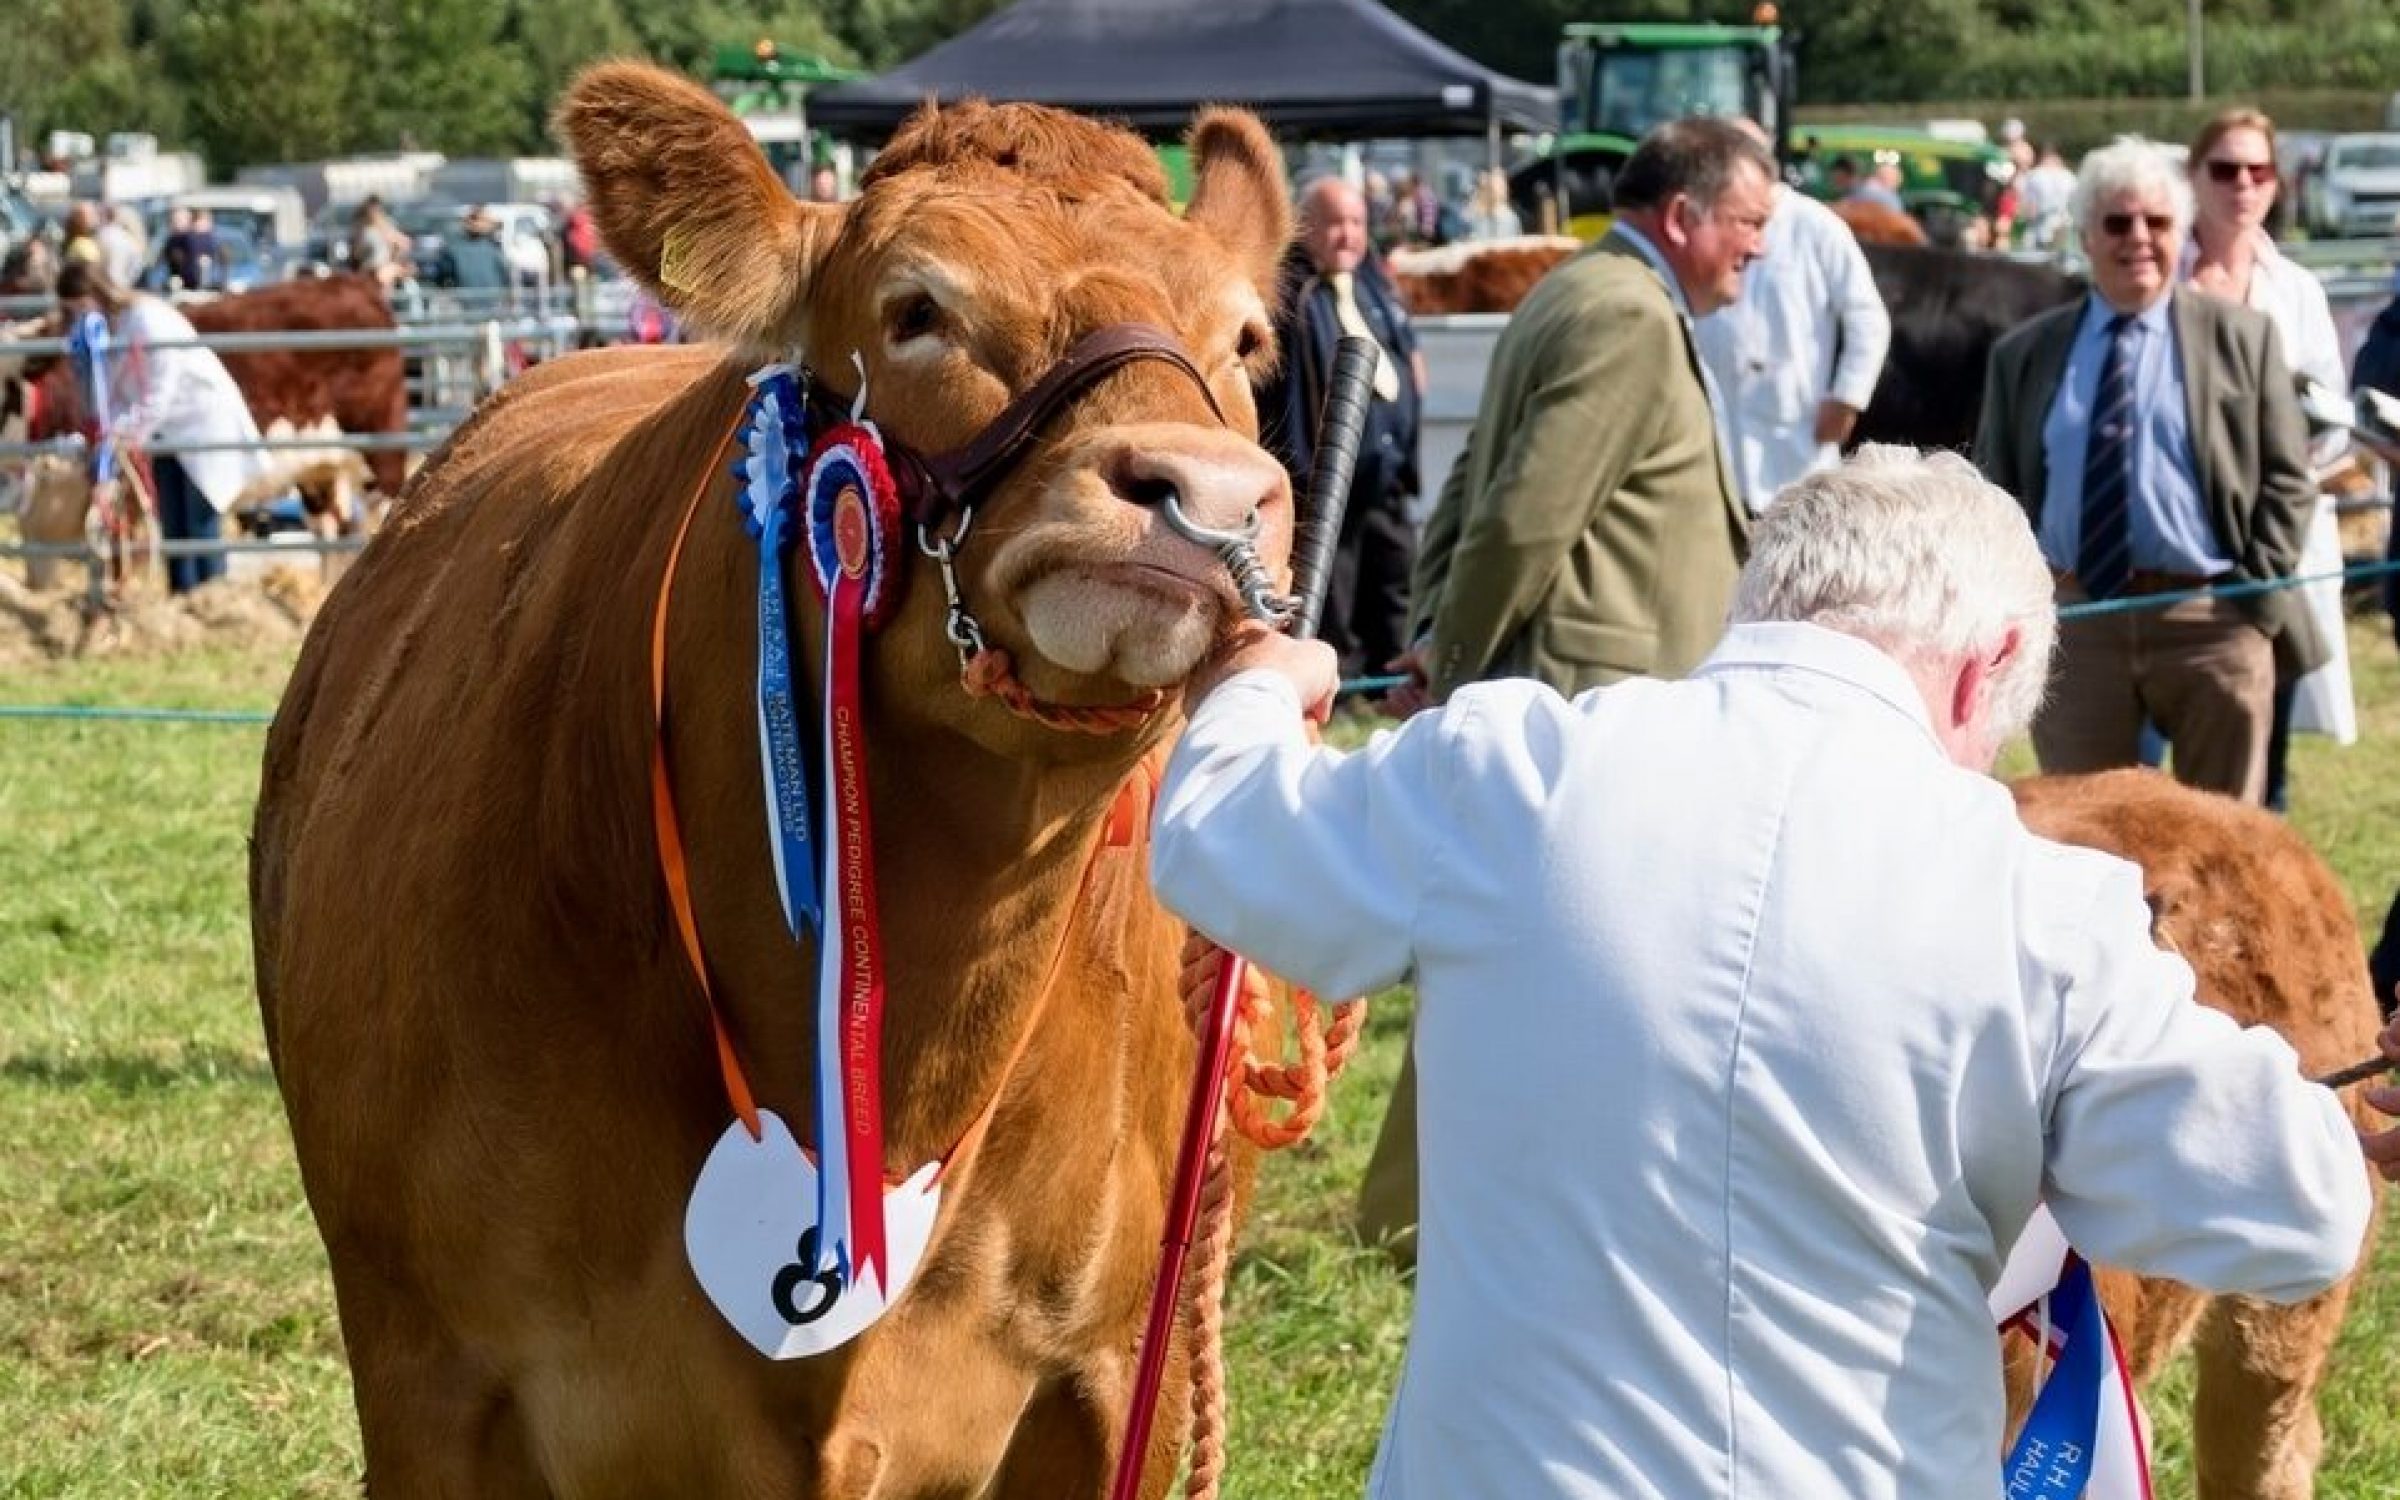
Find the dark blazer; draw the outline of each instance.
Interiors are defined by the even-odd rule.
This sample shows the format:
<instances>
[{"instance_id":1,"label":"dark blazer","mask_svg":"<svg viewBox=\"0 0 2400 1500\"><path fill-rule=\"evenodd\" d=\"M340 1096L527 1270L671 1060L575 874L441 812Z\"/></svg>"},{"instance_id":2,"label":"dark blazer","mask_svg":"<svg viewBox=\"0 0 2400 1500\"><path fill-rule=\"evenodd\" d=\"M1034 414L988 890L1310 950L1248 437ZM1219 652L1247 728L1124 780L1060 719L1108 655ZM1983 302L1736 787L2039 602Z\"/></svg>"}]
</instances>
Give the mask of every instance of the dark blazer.
<instances>
[{"instance_id":1,"label":"dark blazer","mask_svg":"<svg viewBox=\"0 0 2400 1500\"><path fill-rule=\"evenodd\" d=\"M1275 376L1260 390L1259 412L1266 444L1284 461L1303 506L1315 459L1316 431L1340 333L1335 291L1297 248L1285 263L1286 299L1276 324L1283 357ZM1371 399L1349 494L1344 535L1354 534L1358 525L1346 519L1375 506L1397 507L1421 491L1417 460L1422 397L1414 373L1418 341L1404 306L1377 259L1370 254L1354 272L1353 291L1364 321L1397 369L1400 390L1397 400Z\"/></svg>"},{"instance_id":2,"label":"dark blazer","mask_svg":"<svg viewBox=\"0 0 2400 1500\"><path fill-rule=\"evenodd\" d=\"M2273 324L2265 315L2179 286L2172 293L2170 316L2180 357L2198 486L2214 532L2240 580L2289 577L2297 563L2314 496L2305 423ZM1986 476L2020 500L2038 531L2048 478L2041 434L2087 305L2082 299L2031 318L2002 338L1991 354L1975 455ZM2326 660L2326 649L2295 589L2247 596L2241 603L2256 623L2277 639L2279 662L2302 671Z\"/></svg>"}]
</instances>

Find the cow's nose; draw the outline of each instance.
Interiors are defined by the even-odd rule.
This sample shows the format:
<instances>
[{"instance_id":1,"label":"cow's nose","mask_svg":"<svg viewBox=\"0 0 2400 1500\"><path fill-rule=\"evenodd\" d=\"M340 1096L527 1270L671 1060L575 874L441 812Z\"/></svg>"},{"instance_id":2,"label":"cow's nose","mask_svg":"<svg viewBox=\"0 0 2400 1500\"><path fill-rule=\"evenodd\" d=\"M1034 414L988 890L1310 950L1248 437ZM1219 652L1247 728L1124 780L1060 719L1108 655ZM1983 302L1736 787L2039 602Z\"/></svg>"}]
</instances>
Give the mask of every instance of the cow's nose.
<instances>
[{"instance_id":1,"label":"cow's nose","mask_svg":"<svg viewBox=\"0 0 2400 1500\"><path fill-rule=\"evenodd\" d=\"M1153 437L1130 431L1113 442L1100 460L1099 471L1113 496L1132 504L1155 509L1172 499L1185 516L1202 527L1237 532L1276 507L1290 504L1290 482L1282 465L1262 449L1232 433L1179 428Z\"/></svg>"}]
</instances>

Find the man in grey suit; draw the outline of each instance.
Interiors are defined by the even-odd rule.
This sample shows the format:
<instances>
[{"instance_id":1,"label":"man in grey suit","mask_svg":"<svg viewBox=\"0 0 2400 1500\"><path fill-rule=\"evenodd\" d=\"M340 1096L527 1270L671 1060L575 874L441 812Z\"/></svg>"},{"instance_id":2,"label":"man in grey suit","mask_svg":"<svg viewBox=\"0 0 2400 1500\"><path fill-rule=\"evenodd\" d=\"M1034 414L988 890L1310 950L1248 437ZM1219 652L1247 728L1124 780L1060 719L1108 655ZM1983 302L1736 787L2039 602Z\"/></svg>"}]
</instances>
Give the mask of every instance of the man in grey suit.
<instances>
[{"instance_id":1,"label":"man in grey suit","mask_svg":"<svg viewBox=\"0 0 2400 1500\"><path fill-rule=\"evenodd\" d=\"M1497 344L1474 427L1427 524L1413 581L1411 680L1390 702L1402 714L1485 677L1530 676L1567 695L1635 676L1680 677L1699 664L1721 634L1746 545L1748 520L1727 463L1714 396L1691 324L1740 296L1743 270L1759 255L1773 205L1774 159L1734 122L1696 117L1660 126L1642 141L1614 182L1615 225L1606 237L1549 273L1518 308ZM1413 1057L1398 1080L1360 1196L1360 1233L1413 1262L1417 1183Z\"/></svg>"},{"instance_id":2,"label":"man in grey suit","mask_svg":"<svg viewBox=\"0 0 2400 1500\"><path fill-rule=\"evenodd\" d=\"M2123 608L2062 621L2053 693L2032 728L2043 771L2075 773L2135 764L2145 715L2167 732L2179 780L2255 802L2262 796L2278 634L2304 655L2315 642L2292 592L2184 599L2148 608L2143 597L2291 575L2312 499L2304 420L2271 322L2244 307L2176 287L2175 270L2192 212L2187 178L2155 145L2131 140L2091 153L2080 170L2072 209L2093 267L2090 297L2031 319L1994 346L1976 448L1984 472L2025 506L2056 577L2061 606L2120 600Z\"/></svg>"}]
</instances>

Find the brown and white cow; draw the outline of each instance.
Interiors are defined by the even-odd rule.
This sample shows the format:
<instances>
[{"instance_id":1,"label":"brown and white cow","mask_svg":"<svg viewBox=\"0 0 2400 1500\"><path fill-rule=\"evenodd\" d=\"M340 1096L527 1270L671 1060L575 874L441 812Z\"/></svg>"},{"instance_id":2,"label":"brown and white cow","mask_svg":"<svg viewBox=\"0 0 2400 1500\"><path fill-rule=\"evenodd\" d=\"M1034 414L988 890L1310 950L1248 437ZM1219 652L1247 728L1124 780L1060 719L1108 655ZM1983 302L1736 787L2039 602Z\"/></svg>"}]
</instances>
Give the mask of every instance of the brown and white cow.
<instances>
[{"instance_id":1,"label":"brown and white cow","mask_svg":"<svg viewBox=\"0 0 2400 1500\"><path fill-rule=\"evenodd\" d=\"M332 1270L375 1496L1093 1497L1103 1492L1119 1443L1192 1053L1177 997L1180 930L1148 897L1140 850L1103 841L1104 815L1178 723L1177 690L1237 609L1223 566L1161 525L1161 495L1215 526L1258 513L1267 566L1282 568L1292 524L1288 480L1257 442L1251 382L1273 354L1267 305L1290 226L1279 156L1249 115L1207 112L1192 132L1198 189L1179 218L1152 153L1133 136L1029 105L927 110L897 135L847 206L795 202L729 112L698 86L642 66L606 65L576 83L560 112L611 253L721 346L596 350L544 364L500 391L421 472L316 619L268 743L251 863L256 966L269 1049ZM666 766L714 996L760 1100L802 1131L810 1118L813 954L784 931L763 817L755 702L757 550L739 525L720 444L764 359L802 358L846 400L863 361L871 419L922 455L965 444L1087 333L1134 321L1168 331L1194 368L1143 358L1109 372L1046 422L979 508L958 556L961 595L1047 721L963 690L939 578L911 548L900 610L867 651L865 717L888 984L881 1074L890 1162L931 1161L996 1100L988 1130L952 1174L923 1271L885 1319L836 1351L780 1364L760 1356L702 1299L682 1243L686 1194L730 1117L703 999L679 944L652 819L651 623L687 502L698 496L663 633ZM791 564L801 661L814 677L822 631L803 562ZM1168 1486L1184 1425L1161 1416L1145 1492ZM1128 710L1112 733L1049 727L1076 707Z\"/></svg>"},{"instance_id":2,"label":"brown and white cow","mask_svg":"<svg viewBox=\"0 0 2400 1500\"><path fill-rule=\"evenodd\" d=\"M396 450L364 454L340 441L346 435L398 435L408 430L407 388L399 349L261 350L220 355L265 437L273 440L314 439L322 446L272 451L266 470L229 508L238 511L297 489L307 504L312 526L321 536L356 535L367 529L369 484L385 502L399 492L409 456ZM274 284L241 294L184 302L179 307L200 334L394 330L397 324L372 278L347 275ZM0 431L22 422L17 439L44 440L86 430L88 415L72 371L64 360L45 359L0 370ZM74 541L83 538L87 503L70 460L36 459L22 481L38 503L29 507L21 529L27 540ZM55 320L37 320L10 331L11 338L54 337L61 332ZM29 564L35 588L45 586L41 571L55 564Z\"/></svg>"},{"instance_id":3,"label":"brown and white cow","mask_svg":"<svg viewBox=\"0 0 2400 1500\"><path fill-rule=\"evenodd\" d=\"M2374 1054L2381 1019L2346 894L2321 858L2280 818L2147 771L2129 770L2093 776L2034 778L2014 788L2026 823L2048 837L2117 854L2142 866L2157 940L2193 966L2201 1000L2243 1023L2269 1026L2292 1043L2307 1074L2319 1077ZM2192 1430L2198 1495L2208 1500L2308 1500L2323 1442L2315 1401L2358 1274L2321 1296L2287 1308L2245 1298L2209 1298L2183 1285L2101 1270L2100 1286L2137 1385L2146 1385L2186 1345L2194 1349L2197 1378ZM2013 1340L2012 1404L2022 1411L2029 1344ZM2375 1119L2354 1095L2347 1104L2363 1126Z\"/></svg>"}]
</instances>

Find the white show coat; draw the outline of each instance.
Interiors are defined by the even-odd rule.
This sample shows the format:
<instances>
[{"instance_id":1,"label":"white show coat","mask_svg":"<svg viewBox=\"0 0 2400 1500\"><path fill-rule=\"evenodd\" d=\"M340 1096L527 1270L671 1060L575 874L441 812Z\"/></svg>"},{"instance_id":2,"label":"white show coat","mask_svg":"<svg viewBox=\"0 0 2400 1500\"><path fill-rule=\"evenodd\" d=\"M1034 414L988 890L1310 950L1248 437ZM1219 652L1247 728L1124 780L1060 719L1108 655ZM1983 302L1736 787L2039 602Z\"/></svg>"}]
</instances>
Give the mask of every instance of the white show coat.
<instances>
[{"instance_id":1,"label":"white show coat","mask_svg":"<svg viewBox=\"0 0 2400 1500\"><path fill-rule=\"evenodd\" d=\"M1825 204L1781 186L1765 234L1763 255L1744 271L1739 300L1695 322L1700 354L1723 395L1723 412L1737 486L1753 513L1762 511L1783 486L1838 461L1837 447L1814 440L1818 404L1830 397L1863 412L1871 399L1890 341L1890 320L1865 258L1849 228Z\"/></svg>"},{"instance_id":2,"label":"white show coat","mask_svg":"<svg viewBox=\"0 0 2400 1500\"><path fill-rule=\"evenodd\" d=\"M2288 1044L2193 1003L2188 966L2153 946L2136 868L2026 832L2006 789L1945 759L1903 669L1864 641L1806 625L1737 626L1691 679L1629 682L1566 700L1527 680L1482 683L1349 755L1305 743L1290 683L1266 671L1239 675L1200 703L1160 788L1152 876L1162 898L1203 932L1323 995L1369 992L1417 972L1422 1185L1417 1296L1409 1351L1370 1487L1377 1500L1990 1499L1997 1492L2003 1416L1999 1345L1985 1299L2038 1198L2097 1260L2285 1301L2312 1295L2351 1269L2368 1219L2368 1181L2352 1128L2331 1093L2305 1082Z\"/></svg>"},{"instance_id":3,"label":"white show coat","mask_svg":"<svg viewBox=\"0 0 2400 1500\"><path fill-rule=\"evenodd\" d=\"M182 443L257 442L261 435L242 394L216 353L205 349L153 347L197 338L191 323L168 302L140 294L112 325L109 366L113 424L120 437L138 447ZM173 454L211 505L221 513L269 469L266 455L252 448Z\"/></svg>"}]
</instances>

